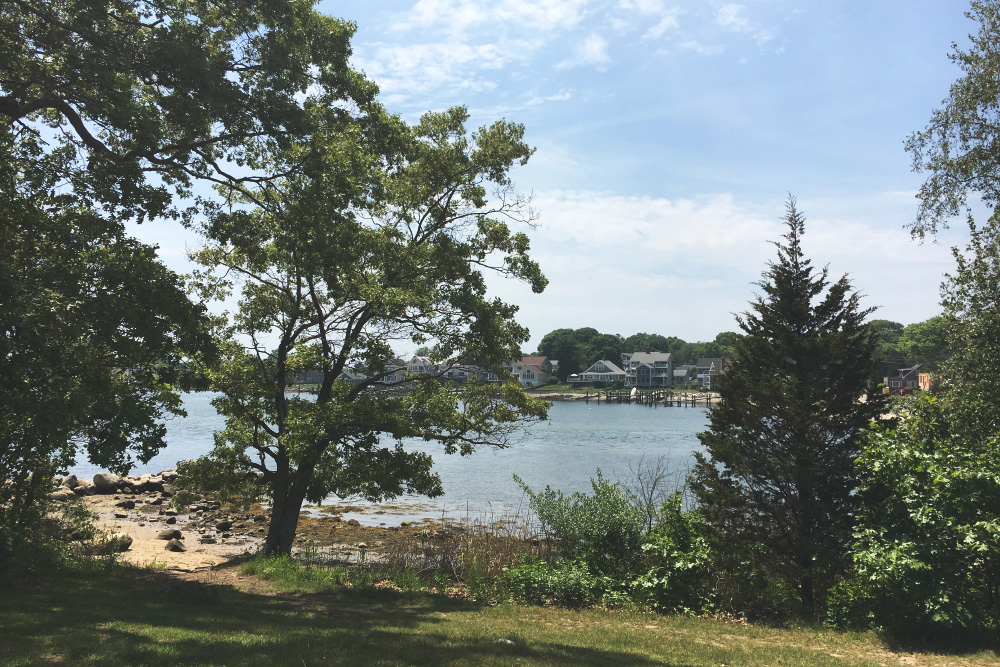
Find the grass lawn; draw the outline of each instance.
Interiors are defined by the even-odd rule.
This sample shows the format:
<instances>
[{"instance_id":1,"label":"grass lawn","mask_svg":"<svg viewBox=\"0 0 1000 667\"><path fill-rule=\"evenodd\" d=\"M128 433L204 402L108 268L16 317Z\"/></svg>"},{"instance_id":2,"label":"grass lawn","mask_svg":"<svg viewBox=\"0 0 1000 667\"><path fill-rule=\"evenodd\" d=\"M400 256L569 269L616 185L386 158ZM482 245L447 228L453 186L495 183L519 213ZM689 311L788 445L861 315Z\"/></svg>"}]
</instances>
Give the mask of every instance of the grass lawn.
<instances>
[{"instance_id":1,"label":"grass lawn","mask_svg":"<svg viewBox=\"0 0 1000 667\"><path fill-rule=\"evenodd\" d=\"M872 634L850 635L819 629L778 629L683 617L664 617L638 612L581 611L507 605L491 607L429 593L409 593L375 589L289 594L256 586L250 589L176 581L168 573L119 567L109 571L66 573L5 587L0 597L0 665L72 664L77 665L556 665L675 665L996 665L999 657L992 651L975 650L940 655L926 652L893 651Z\"/></svg>"}]
</instances>

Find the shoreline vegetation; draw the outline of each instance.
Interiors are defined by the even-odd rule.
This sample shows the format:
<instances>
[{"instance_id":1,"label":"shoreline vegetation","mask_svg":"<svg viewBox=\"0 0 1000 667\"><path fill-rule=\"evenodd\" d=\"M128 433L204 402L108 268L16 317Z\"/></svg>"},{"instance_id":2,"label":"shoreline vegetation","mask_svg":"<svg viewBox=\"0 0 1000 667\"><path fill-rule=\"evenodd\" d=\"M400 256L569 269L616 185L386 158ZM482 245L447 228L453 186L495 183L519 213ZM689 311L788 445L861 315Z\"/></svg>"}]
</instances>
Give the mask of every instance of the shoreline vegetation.
<instances>
[{"instance_id":1,"label":"shoreline vegetation","mask_svg":"<svg viewBox=\"0 0 1000 667\"><path fill-rule=\"evenodd\" d=\"M543 557L554 543L526 530L526 517L484 517L467 520L371 527L343 521L342 514L362 509L343 503L303 512L301 530L291 559L253 557L268 511L258 506L242 510L200 497L175 510L172 470L157 475L68 481L71 493L63 503L79 503L97 514L99 528L132 537L126 551L15 581L0 602L0 624L7 639L0 647L0 663L14 665L60 662L79 664L239 664L616 665L886 665L986 667L999 660L995 647L957 642L903 643L875 632L840 632L827 627L745 620L724 614L664 614L633 604L526 604L490 595L485 576L530 554ZM179 529L184 551L169 549L161 529Z\"/></svg>"}]
</instances>

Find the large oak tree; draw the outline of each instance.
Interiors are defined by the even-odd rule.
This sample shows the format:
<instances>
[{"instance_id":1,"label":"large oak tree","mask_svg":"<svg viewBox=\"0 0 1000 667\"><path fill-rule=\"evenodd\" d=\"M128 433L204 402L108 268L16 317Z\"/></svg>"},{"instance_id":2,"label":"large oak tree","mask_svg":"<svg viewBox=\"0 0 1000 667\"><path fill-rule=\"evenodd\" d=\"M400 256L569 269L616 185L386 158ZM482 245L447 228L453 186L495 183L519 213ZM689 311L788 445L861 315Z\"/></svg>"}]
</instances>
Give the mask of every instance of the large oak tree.
<instances>
[{"instance_id":1,"label":"large oak tree","mask_svg":"<svg viewBox=\"0 0 1000 667\"><path fill-rule=\"evenodd\" d=\"M528 332L513 319L518 308L488 296L483 274L491 272L522 280L540 292L546 281L528 254L528 237L509 228L510 219L531 222L527 202L514 194L508 171L531 156L521 126L501 121L468 135L464 108L428 114L412 128L371 105L346 116L317 103L312 110L329 130L274 156L274 170L285 175L258 196L211 208L204 232L211 243L195 257L207 268L198 279L206 294L238 293L238 311L219 331L224 363L211 373L213 387L224 394L214 403L227 422L211 455L180 465L181 484L214 489L225 497L270 502L272 509L265 553L289 554L303 501L356 494L376 501L410 491L434 496L443 492L428 455L404 449L404 437L440 441L444 452L471 453L477 446L502 445L521 422L544 416L544 403L528 397L501 363L519 357ZM469 382L457 393L433 376L386 378L395 341L420 344L432 339L434 359L475 358L505 380L500 386ZM323 378L314 400L284 393L296 372L319 369ZM348 382L343 372L360 367L367 377ZM287 162L302 165L295 172L284 169Z\"/></svg>"}]
</instances>

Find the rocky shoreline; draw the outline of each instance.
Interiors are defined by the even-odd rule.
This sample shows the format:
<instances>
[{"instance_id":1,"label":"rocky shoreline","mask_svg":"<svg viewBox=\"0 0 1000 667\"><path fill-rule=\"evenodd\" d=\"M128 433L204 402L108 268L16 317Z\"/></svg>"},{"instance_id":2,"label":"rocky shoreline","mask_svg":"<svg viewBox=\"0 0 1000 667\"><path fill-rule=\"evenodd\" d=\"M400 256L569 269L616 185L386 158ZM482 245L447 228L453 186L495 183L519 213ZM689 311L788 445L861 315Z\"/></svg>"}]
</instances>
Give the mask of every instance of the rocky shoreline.
<instances>
[{"instance_id":1,"label":"rocky shoreline","mask_svg":"<svg viewBox=\"0 0 1000 667\"><path fill-rule=\"evenodd\" d=\"M269 510L258 505L245 509L225 505L211 498L203 497L177 508L171 503L177 493L175 470L167 470L158 474L120 477L111 473L98 473L91 481L72 475L54 480L56 488L49 497L58 503L77 498L97 517L95 525L105 533L104 542L124 560L137 565L158 567L179 572L194 572L212 568L231 559L255 553L263 544L269 524ZM373 554L382 546L410 540L415 543L442 542L454 538L464 530L460 522L434 521L402 521L398 525L364 526L354 518L344 520L343 514L358 512L361 508L346 504L305 507L300 517L296 550L321 552L325 558L347 561L363 559L367 551ZM385 508L368 508L371 513L383 513Z\"/></svg>"}]
</instances>

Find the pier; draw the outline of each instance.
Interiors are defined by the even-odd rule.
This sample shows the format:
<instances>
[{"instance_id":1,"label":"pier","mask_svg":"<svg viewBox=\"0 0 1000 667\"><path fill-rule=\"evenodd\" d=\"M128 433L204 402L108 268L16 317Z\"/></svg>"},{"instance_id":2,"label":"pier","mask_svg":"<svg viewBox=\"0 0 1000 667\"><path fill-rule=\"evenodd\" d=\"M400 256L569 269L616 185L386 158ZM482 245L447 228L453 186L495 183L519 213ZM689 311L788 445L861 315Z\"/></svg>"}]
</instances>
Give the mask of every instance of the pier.
<instances>
[{"instance_id":1,"label":"pier","mask_svg":"<svg viewBox=\"0 0 1000 667\"><path fill-rule=\"evenodd\" d=\"M636 391L634 396L631 390L597 391L592 396L588 390L585 401L595 400L599 404L635 404L656 407L660 405L672 407L694 407L700 405L711 407L713 399L717 401L718 397L711 394L700 394L678 393L662 390L650 390Z\"/></svg>"}]
</instances>

